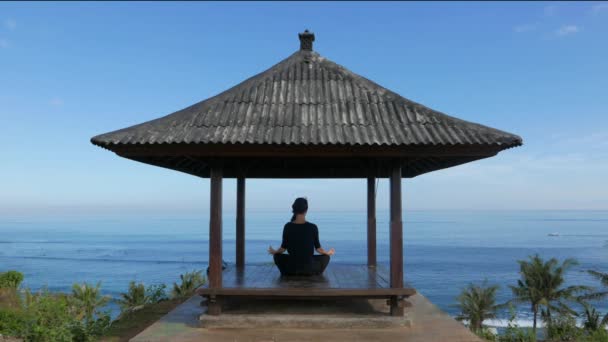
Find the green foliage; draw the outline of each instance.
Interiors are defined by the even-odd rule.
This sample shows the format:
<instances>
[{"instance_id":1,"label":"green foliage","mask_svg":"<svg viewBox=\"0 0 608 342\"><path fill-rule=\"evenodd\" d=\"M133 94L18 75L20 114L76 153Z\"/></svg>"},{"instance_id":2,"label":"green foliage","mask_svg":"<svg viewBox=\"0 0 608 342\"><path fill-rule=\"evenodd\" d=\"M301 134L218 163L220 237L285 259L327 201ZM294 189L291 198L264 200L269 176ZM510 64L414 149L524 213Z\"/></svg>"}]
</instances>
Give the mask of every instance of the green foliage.
<instances>
[{"instance_id":1,"label":"green foliage","mask_svg":"<svg viewBox=\"0 0 608 342\"><path fill-rule=\"evenodd\" d=\"M20 296L18 292L21 284L24 278L23 274L19 272L15 271L9 271L0 273L0 308L17 308L21 306Z\"/></svg>"},{"instance_id":2,"label":"green foliage","mask_svg":"<svg viewBox=\"0 0 608 342\"><path fill-rule=\"evenodd\" d=\"M97 340L110 325L110 315L105 312L100 312L101 308L107 304L108 298L100 296L100 284L94 287L87 284L74 284L72 294L62 294L52 293L45 289L33 294L29 289L25 291L23 300L20 300L18 306L0 308L0 334L22 338L23 340L40 342L63 341L87 342Z\"/></svg>"},{"instance_id":3,"label":"green foliage","mask_svg":"<svg viewBox=\"0 0 608 342\"><path fill-rule=\"evenodd\" d=\"M581 336L577 342L608 342L608 331L604 330L605 329L601 329L596 331L591 332L587 331L585 335Z\"/></svg>"},{"instance_id":4,"label":"green foliage","mask_svg":"<svg viewBox=\"0 0 608 342\"><path fill-rule=\"evenodd\" d=\"M519 327L516 322L516 313L514 308L510 305L510 316L507 327L503 334L499 335L497 341L502 342L536 342L536 333L532 330Z\"/></svg>"},{"instance_id":5,"label":"green foliage","mask_svg":"<svg viewBox=\"0 0 608 342\"><path fill-rule=\"evenodd\" d=\"M147 303L152 304L159 303L159 302L167 300L168 298L166 291L166 284L162 284L158 285L151 285L146 288L146 291Z\"/></svg>"},{"instance_id":6,"label":"green foliage","mask_svg":"<svg viewBox=\"0 0 608 342\"><path fill-rule=\"evenodd\" d=\"M591 332L596 331L601 329L599 328L604 328L608 323L608 313L603 318L601 315L596 309L587 303L583 304L584 309L583 316L584 320L583 322L583 326L586 330Z\"/></svg>"},{"instance_id":7,"label":"green foliage","mask_svg":"<svg viewBox=\"0 0 608 342\"><path fill-rule=\"evenodd\" d=\"M73 337L72 328L77 324L77 320L70 313L70 306L68 302L68 296L61 294L52 294L45 289L35 294L27 291L25 296L24 313L26 319L26 323L24 331L21 337L28 341L46 342L61 341L72 341Z\"/></svg>"},{"instance_id":8,"label":"green foliage","mask_svg":"<svg viewBox=\"0 0 608 342\"><path fill-rule=\"evenodd\" d=\"M553 258L545 262L538 254L530 257L528 261L524 260L519 260L521 279L518 280L517 286L510 286L514 296L513 302L524 302L530 304L531 310L533 314L533 327L534 333L536 333L537 319L539 312L549 327L552 323L552 313L557 313L561 315L571 315L576 313L567 305L567 301L573 301L577 299L576 294L582 292L587 291L591 288L584 286L577 286L561 287L564 283L564 276L565 272L578 263L573 259L566 259L560 264L557 259Z\"/></svg>"},{"instance_id":9,"label":"green foliage","mask_svg":"<svg viewBox=\"0 0 608 342\"><path fill-rule=\"evenodd\" d=\"M188 272L184 274L180 275L181 282L180 284L174 283L173 287L172 296L174 298L183 298L188 297L194 294L195 290L206 283L206 278L202 275L202 271L198 271Z\"/></svg>"},{"instance_id":10,"label":"green foliage","mask_svg":"<svg viewBox=\"0 0 608 342\"><path fill-rule=\"evenodd\" d=\"M595 278L599 280L602 285L603 286L608 288L608 273L604 273L592 270L587 270L589 271L587 272Z\"/></svg>"},{"instance_id":11,"label":"green foliage","mask_svg":"<svg viewBox=\"0 0 608 342\"><path fill-rule=\"evenodd\" d=\"M100 291L101 283L99 282L94 286L85 283L81 284L74 284L72 288L72 295L68 297L70 304L71 311L77 321L73 328L74 340L79 341L93 341L96 337L101 336L110 325L111 321L110 316L108 312L100 312L101 308L105 307L110 299L108 296L102 296Z\"/></svg>"},{"instance_id":12,"label":"green foliage","mask_svg":"<svg viewBox=\"0 0 608 342\"><path fill-rule=\"evenodd\" d=\"M567 315L561 315L553 319L552 324L547 327L547 336L550 341L578 341L582 334L582 330L576 326L576 322L573 316Z\"/></svg>"},{"instance_id":13,"label":"green foliage","mask_svg":"<svg viewBox=\"0 0 608 342\"><path fill-rule=\"evenodd\" d=\"M0 335L13 336L23 336L27 322L27 318L22 311L11 308L0 308Z\"/></svg>"},{"instance_id":14,"label":"green foliage","mask_svg":"<svg viewBox=\"0 0 608 342\"><path fill-rule=\"evenodd\" d=\"M127 292L121 294L121 298L117 300L118 303L121 309L121 318L132 312L142 309L145 305L158 303L168 299L166 292L166 284L156 285L147 286L147 289L143 283L137 283L134 281L129 282L129 288Z\"/></svg>"},{"instance_id":15,"label":"green foliage","mask_svg":"<svg viewBox=\"0 0 608 342\"><path fill-rule=\"evenodd\" d=\"M109 313L100 313L96 319L90 322L84 321L77 321L72 328L73 337L73 341L82 342L90 342L98 340L98 338L104 335L111 325L111 319Z\"/></svg>"},{"instance_id":16,"label":"green foliage","mask_svg":"<svg viewBox=\"0 0 608 342\"><path fill-rule=\"evenodd\" d=\"M576 342L608 342L608 331L602 328L590 326L584 322L583 328L577 327L574 317L566 315L567 316L559 316L553 320L553 322L551 326L547 328L547 342L575 341ZM589 309L588 315L595 316L593 313L593 308Z\"/></svg>"},{"instance_id":17,"label":"green foliage","mask_svg":"<svg viewBox=\"0 0 608 342\"><path fill-rule=\"evenodd\" d=\"M470 284L463 290L457 299L458 303L456 305L460 310L461 313L456 317L459 320L467 320L469 323L469 328L475 332L481 332L483 327L483 320L496 318L496 312L499 306L496 303L496 294L499 288L497 285L489 286L485 280L481 285Z\"/></svg>"},{"instance_id":18,"label":"green foliage","mask_svg":"<svg viewBox=\"0 0 608 342\"><path fill-rule=\"evenodd\" d=\"M23 274L17 271L11 270L6 272L0 273L0 288L5 289L15 289L19 288L20 285L24 278Z\"/></svg>"},{"instance_id":19,"label":"green foliage","mask_svg":"<svg viewBox=\"0 0 608 342\"><path fill-rule=\"evenodd\" d=\"M0 288L0 309L5 308L19 308L21 305L21 300L17 289L7 288Z\"/></svg>"},{"instance_id":20,"label":"green foliage","mask_svg":"<svg viewBox=\"0 0 608 342\"><path fill-rule=\"evenodd\" d=\"M473 332L478 336L484 340L487 341L497 341L498 336L497 334L486 327L482 327L481 329L474 331Z\"/></svg>"},{"instance_id":21,"label":"green foliage","mask_svg":"<svg viewBox=\"0 0 608 342\"><path fill-rule=\"evenodd\" d=\"M590 300L601 300L608 297L608 273L604 273L592 270L586 271L592 276L598 280L603 288L602 290L595 292L590 292L580 297L581 301ZM608 312L600 321L604 321L599 325L604 325L608 324Z\"/></svg>"},{"instance_id":22,"label":"green foliage","mask_svg":"<svg viewBox=\"0 0 608 342\"><path fill-rule=\"evenodd\" d=\"M146 291L145 287L143 283L137 283L134 281L129 282L129 288L127 292L121 294L121 298L117 300L118 303L121 309L121 315L125 313L131 312L137 310L141 308L148 303L148 298L146 295Z\"/></svg>"},{"instance_id":23,"label":"green foliage","mask_svg":"<svg viewBox=\"0 0 608 342\"><path fill-rule=\"evenodd\" d=\"M99 282L94 286L87 284L89 283L77 284L73 284L72 291L72 295L70 298L71 302L71 306L78 319L83 320L88 324L91 324L96 318L99 313L99 309L106 306L110 299L108 296L102 296L100 291L101 283Z\"/></svg>"}]
</instances>

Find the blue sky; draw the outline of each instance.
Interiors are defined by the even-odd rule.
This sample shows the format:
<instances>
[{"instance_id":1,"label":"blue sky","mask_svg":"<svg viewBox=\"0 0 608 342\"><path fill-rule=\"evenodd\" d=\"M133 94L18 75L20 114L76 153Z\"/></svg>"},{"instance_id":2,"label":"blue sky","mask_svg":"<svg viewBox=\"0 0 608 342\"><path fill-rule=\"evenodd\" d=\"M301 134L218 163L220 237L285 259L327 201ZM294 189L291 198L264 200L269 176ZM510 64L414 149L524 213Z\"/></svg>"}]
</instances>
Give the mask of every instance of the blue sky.
<instances>
[{"instance_id":1,"label":"blue sky","mask_svg":"<svg viewBox=\"0 0 608 342\"><path fill-rule=\"evenodd\" d=\"M208 180L123 159L88 143L91 136L165 115L216 94L282 60L298 49L297 33L307 28L316 33L315 50L324 56L408 98L445 113L522 135L525 146L500 153L497 157L404 180L404 204L407 209L608 209L608 43L608 2L569 2L369 3L199 3L189 2L167 3L0 3L0 180L0 213L149 211L190 212L208 210ZM360 209L365 207L365 184L363 180L252 180L248 182L248 208L287 209L295 196L308 196L314 209ZM234 180L225 181L225 209L234 208ZM379 208L387 207L387 180L381 180L378 195Z\"/></svg>"}]
</instances>

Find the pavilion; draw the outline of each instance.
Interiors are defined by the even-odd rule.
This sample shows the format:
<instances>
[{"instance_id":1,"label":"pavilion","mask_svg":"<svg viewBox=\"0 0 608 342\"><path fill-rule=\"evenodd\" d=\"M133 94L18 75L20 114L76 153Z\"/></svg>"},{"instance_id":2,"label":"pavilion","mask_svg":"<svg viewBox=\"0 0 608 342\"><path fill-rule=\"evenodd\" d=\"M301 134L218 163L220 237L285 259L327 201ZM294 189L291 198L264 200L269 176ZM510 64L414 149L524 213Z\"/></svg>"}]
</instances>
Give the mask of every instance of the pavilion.
<instances>
[{"instance_id":1,"label":"pavilion","mask_svg":"<svg viewBox=\"0 0 608 342\"><path fill-rule=\"evenodd\" d=\"M407 178L493 156L502 150L522 145L522 139L517 135L452 117L409 100L313 52L314 33L306 31L299 34L300 50L267 70L213 97L163 117L126 128L93 137L91 142L122 157L210 179L209 284L196 292L208 298L208 314L220 315L222 298L238 296L262 297L315 298L355 297L388 298L392 315L403 315L404 299L416 292L403 284L403 251L401 178ZM276 268L245 264L245 178L367 178L367 265L353 266L330 265L331 271L321 282L311 279L280 280ZM376 240L375 179L385 177L390 179L390 273L376 266ZM222 178L237 178L236 265L222 271Z\"/></svg>"}]
</instances>

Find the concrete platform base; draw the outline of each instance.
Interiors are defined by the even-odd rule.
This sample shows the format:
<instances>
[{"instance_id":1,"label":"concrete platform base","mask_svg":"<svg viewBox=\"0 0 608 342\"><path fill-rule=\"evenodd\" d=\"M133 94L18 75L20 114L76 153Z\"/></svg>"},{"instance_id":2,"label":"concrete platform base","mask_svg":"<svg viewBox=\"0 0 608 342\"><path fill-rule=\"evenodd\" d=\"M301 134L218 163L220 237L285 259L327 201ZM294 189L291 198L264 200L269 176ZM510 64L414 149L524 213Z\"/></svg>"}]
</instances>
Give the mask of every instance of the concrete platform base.
<instances>
[{"instance_id":1,"label":"concrete platform base","mask_svg":"<svg viewBox=\"0 0 608 342\"><path fill-rule=\"evenodd\" d=\"M204 318L205 308L200 306L201 297L195 296L146 329L130 341L137 342L157 342L164 341L187 342L201 341L210 342L287 342L292 341L309 342L326 340L337 341L359 341L390 342L397 341L420 342L483 342L460 323L456 321L440 310L419 293L407 299L411 302L412 307L406 309L407 315L406 319L411 322L411 326L393 326L380 329L376 327L370 328L289 328L279 325L273 327L237 328L206 328L202 326L199 317ZM263 310L260 306L252 307L237 306L232 309L238 316L247 310ZM304 309L295 309L303 303L291 303L290 312ZM376 314L372 314L364 317L372 317Z\"/></svg>"},{"instance_id":2,"label":"concrete platform base","mask_svg":"<svg viewBox=\"0 0 608 342\"><path fill-rule=\"evenodd\" d=\"M411 322L407 314L402 317L394 317L390 316L389 308L386 304L386 300L346 299L328 301L310 300L306 301L280 300L256 300L241 298L224 302L222 316L212 316L203 313L200 318L202 328L238 328L242 329L255 328L274 328L317 329L350 329L354 328L377 329L410 326Z\"/></svg>"},{"instance_id":3,"label":"concrete platform base","mask_svg":"<svg viewBox=\"0 0 608 342\"><path fill-rule=\"evenodd\" d=\"M411 321L401 319L377 318L339 317L323 315L305 318L282 317L277 315L268 315L253 318L246 315L226 315L225 317L209 316L201 320L202 327L210 329L216 328L233 329L270 329L279 327L283 329L351 329L355 328L366 329L382 329L392 327L409 326Z\"/></svg>"}]
</instances>

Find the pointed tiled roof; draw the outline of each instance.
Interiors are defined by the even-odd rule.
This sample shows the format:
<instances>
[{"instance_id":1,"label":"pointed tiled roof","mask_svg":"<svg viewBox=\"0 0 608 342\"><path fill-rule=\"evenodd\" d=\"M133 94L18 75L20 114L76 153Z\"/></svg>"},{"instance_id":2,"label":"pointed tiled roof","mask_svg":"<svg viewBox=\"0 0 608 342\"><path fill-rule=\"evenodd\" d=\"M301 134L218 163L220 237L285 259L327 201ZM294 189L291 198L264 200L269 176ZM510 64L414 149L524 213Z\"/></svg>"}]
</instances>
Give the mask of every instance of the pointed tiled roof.
<instances>
[{"instance_id":1,"label":"pointed tiled roof","mask_svg":"<svg viewBox=\"0 0 608 342\"><path fill-rule=\"evenodd\" d=\"M489 148L494 154L501 150L521 145L523 141L519 136L486 126L458 119L429 108L405 98L323 57L312 50L312 40L301 37L301 49L269 69L213 97L166 116L123 129L96 136L91 139L93 144L115 151L128 146L189 145L201 146L210 145L303 146L320 149L327 146L362 146L405 147L409 149L419 147L464 147Z\"/></svg>"},{"instance_id":2,"label":"pointed tiled roof","mask_svg":"<svg viewBox=\"0 0 608 342\"><path fill-rule=\"evenodd\" d=\"M333 144L338 145L464 145L468 144L497 145L506 148L521 145L522 140L519 136L478 124L454 118L409 100L322 57L316 52L300 50L271 68L216 96L161 118L127 128L97 136L91 140L94 144L106 147L124 144L166 144L177 143L200 144L216 143L225 144L294 144L317 145Z\"/></svg>"}]
</instances>

